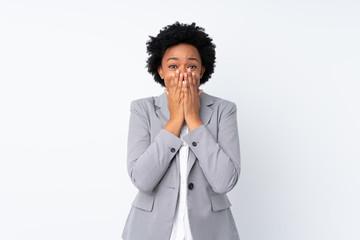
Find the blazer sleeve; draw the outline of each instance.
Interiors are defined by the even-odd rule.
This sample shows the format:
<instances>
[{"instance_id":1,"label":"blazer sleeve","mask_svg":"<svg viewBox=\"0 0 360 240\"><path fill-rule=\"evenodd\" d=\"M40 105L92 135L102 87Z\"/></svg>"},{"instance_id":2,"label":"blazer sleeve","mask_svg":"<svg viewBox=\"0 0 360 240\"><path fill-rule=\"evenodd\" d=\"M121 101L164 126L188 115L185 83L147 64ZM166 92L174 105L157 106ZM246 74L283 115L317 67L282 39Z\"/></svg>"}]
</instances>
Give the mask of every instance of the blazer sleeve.
<instances>
[{"instance_id":1,"label":"blazer sleeve","mask_svg":"<svg viewBox=\"0 0 360 240\"><path fill-rule=\"evenodd\" d=\"M237 183L240 173L240 146L237 123L237 108L235 103L228 101L227 100L218 122L218 139L216 141L205 125L201 125L188 133L182 138L189 146L198 160L201 168L207 180L215 192L222 194L229 192Z\"/></svg>"},{"instance_id":2,"label":"blazer sleeve","mask_svg":"<svg viewBox=\"0 0 360 240\"><path fill-rule=\"evenodd\" d=\"M127 157L127 165L128 173L134 185L141 191L149 193L156 187L166 172L172 160L182 145L182 140L170 132L162 128L151 143L150 128L150 122L147 116L145 106L142 107L141 100L135 100L131 102L129 128L128 134Z\"/></svg>"}]
</instances>

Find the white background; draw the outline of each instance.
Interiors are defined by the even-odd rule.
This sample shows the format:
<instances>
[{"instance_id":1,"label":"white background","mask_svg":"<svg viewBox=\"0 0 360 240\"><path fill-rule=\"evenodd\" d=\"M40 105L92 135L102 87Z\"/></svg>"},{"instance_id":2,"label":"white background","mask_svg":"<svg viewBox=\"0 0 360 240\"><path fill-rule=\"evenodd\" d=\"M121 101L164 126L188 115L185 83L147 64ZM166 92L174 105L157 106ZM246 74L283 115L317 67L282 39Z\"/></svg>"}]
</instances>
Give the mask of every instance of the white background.
<instances>
[{"instance_id":1,"label":"white background","mask_svg":"<svg viewBox=\"0 0 360 240\"><path fill-rule=\"evenodd\" d=\"M241 240L360 240L360 234L360 72L360 2L353 0L311 0L174 1L106 1L94 0L30 1L0 1L0 240L13 240L104 240L121 239L122 230L137 190L132 184L126 170L126 150L130 100L162 94L163 90L146 71L146 41L157 34L161 28L178 20L185 23L195 22L206 29L217 46L217 66L212 78L202 87L207 93L233 101L237 104L242 164L241 176L237 185L229 194Z\"/></svg>"}]
</instances>

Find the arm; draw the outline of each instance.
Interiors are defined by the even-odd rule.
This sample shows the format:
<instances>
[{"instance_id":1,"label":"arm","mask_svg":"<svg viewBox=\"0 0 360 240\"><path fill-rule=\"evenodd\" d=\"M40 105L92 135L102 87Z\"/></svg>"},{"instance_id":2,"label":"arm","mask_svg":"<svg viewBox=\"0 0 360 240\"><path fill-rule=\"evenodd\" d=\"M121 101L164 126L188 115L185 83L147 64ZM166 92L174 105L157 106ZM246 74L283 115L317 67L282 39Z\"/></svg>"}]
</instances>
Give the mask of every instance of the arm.
<instances>
[{"instance_id":1,"label":"arm","mask_svg":"<svg viewBox=\"0 0 360 240\"><path fill-rule=\"evenodd\" d=\"M170 132L162 128L151 144L150 127L149 122L144 111L140 108L138 100L131 103L131 110L129 127L128 138L127 161L127 166L129 175L134 185L141 191L149 193L156 187L169 167L171 161L181 146L182 140Z\"/></svg>"},{"instance_id":2,"label":"arm","mask_svg":"<svg viewBox=\"0 0 360 240\"><path fill-rule=\"evenodd\" d=\"M240 174L240 147L237 124L237 109L235 104L231 102L228 102L224 109L219 121L218 132L218 143L213 137L205 125L201 125L188 133L182 138L187 143L199 161L199 164L203 171L206 178L214 191L221 194L229 192L236 184ZM194 141L196 144L192 145Z\"/></svg>"}]
</instances>

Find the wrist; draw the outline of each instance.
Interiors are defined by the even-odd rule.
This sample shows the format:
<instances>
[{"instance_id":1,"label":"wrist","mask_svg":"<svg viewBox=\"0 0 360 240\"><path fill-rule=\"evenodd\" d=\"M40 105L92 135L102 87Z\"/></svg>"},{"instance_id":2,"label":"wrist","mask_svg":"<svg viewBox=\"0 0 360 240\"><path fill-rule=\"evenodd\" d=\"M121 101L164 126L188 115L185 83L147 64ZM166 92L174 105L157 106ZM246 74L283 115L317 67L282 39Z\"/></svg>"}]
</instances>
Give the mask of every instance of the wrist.
<instances>
[{"instance_id":1,"label":"wrist","mask_svg":"<svg viewBox=\"0 0 360 240\"><path fill-rule=\"evenodd\" d=\"M185 115L185 121L190 122L194 122L201 121L200 118L199 114L187 114L189 115Z\"/></svg>"},{"instance_id":2,"label":"wrist","mask_svg":"<svg viewBox=\"0 0 360 240\"><path fill-rule=\"evenodd\" d=\"M176 117L170 116L169 120L167 121L169 122L176 125L182 125L184 121L184 118L182 117Z\"/></svg>"},{"instance_id":3,"label":"wrist","mask_svg":"<svg viewBox=\"0 0 360 240\"><path fill-rule=\"evenodd\" d=\"M166 125L165 124L164 129L170 132L176 136L179 137L179 136L183 122L184 122L184 120L178 119L170 118Z\"/></svg>"},{"instance_id":4,"label":"wrist","mask_svg":"<svg viewBox=\"0 0 360 240\"><path fill-rule=\"evenodd\" d=\"M189 129L189 131L191 131L203 124L200 119L201 118L196 118L196 117L194 118L188 118L186 119L186 123Z\"/></svg>"}]
</instances>

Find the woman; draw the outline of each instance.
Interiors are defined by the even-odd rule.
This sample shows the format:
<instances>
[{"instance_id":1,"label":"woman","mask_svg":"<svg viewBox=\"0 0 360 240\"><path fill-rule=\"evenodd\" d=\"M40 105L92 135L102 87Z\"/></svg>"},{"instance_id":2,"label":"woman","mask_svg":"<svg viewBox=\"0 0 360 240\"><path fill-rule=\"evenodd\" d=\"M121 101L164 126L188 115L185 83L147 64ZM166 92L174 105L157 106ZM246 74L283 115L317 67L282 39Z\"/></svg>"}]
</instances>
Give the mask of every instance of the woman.
<instances>
[{"instance_id":1,"label":"woman","mask_svg":"<svg viewBox=\"0 0 360 240\"><path fill-rule=\"evenodd\" d=\"M208 81L214 71L215 61L215 45L202 28L193 23L190 25L177 23L164 27L156 37L151 37L147 44L148 59L147 68L157 82L166 88L160 96L139 99L131 102L131 112L128 139L128 153L127 160L128 172L133 183L139 190L126 221L122 237L127 240L239 240L237 229L230 208L231 204L226 194L236 185L240 172L240 156L236 106L233 102L209 95L197 88Z\"/></svg>"}]
</instances>

